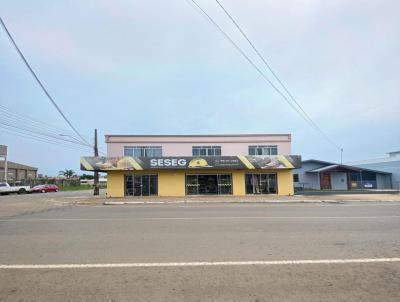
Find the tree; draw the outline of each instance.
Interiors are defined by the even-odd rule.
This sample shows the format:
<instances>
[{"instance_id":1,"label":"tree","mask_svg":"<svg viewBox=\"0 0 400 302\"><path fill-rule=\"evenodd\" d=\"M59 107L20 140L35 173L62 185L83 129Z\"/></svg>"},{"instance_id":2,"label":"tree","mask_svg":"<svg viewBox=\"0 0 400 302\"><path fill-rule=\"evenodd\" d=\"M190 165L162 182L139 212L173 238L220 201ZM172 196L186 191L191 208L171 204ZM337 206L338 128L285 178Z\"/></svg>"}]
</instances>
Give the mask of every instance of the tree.
<instances>
[{"instance_id":1,"label":"tree","mask_svg":"<svg viewBox=\"0 0 400 302\"><path fill-rule=\"evenodd\" d=\"M83 174L80 176L80 179L90 179L88 180L94 179L94 176L93 175Z\"/></svg>"},{"instance_id":2,"label":"tree","mask_svg":"<svg viewBox=\"0 0 400 302\"><path fill-rule=\"evenodd\" d=\"M59 175L62 175L68 179L73 178L71 177L75 176L75 172L73 170L69 169L66 169L61 171L60 170Z\"/></svg>"}]
</instances>

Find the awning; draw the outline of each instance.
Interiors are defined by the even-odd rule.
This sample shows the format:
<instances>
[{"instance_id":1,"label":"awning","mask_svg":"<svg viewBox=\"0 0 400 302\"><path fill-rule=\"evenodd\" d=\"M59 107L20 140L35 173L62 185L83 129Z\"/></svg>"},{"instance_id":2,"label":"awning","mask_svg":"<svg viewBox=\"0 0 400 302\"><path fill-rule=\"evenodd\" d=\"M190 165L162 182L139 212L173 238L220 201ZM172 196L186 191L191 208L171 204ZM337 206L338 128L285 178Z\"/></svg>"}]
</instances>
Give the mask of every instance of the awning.
<instances>
[{"instance_id":1,"label":"awning","mask_svg":"<svg viewBox=\"0 0 400 302\"><path fill-rule=\"evenodd\" d=\"M292 169L301 167L301 156L297 155L277 155L275 156L213 156L171 157L81 157L81 170L92 171L138 170L158 170L167 169L171 170L182 169L249 169Z\"/></svg>"}]
</instances>

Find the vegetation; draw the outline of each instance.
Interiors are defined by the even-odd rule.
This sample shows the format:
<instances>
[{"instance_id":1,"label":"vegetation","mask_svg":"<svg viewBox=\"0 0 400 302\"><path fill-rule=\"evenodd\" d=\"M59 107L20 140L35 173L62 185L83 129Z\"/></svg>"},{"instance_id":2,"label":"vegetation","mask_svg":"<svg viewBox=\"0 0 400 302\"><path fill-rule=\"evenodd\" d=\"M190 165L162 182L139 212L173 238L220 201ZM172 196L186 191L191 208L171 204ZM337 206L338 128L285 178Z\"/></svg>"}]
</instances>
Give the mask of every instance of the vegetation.
<instances>
[{"instance_id":1,"label":"vegetation","mask_svg":"<svg viewBox=\"0 0 400 302\"><path fill-rule=\"evenodd\" d=\"M62 191L70 191L85 190L89 190L94 188L90 185L79 185L77 186L65 186L59 187L59 190Z\"/></svg>"},{"instance_id":2,"label":"vegetation","mask_svg":"<svg viewBox=\"0 0 400 302\"><path fill-rule=\"evenodd\" d=\"M69 169L67 169L59 171L59 175L61 175L67 178L68 179L69 179L75 176L75 172L73 170Z\"/></svg>"},{"instance_id":3,"label":"vegetation","mask_svg":"<svg viewBox=\"0 0 400 302\"><path fill-rule=\"evenodd\" d=\"M94 179L94 175L87 174L83 174L78 178L83 179L88 179L89 180Z\"/></svg>"}]
</instances>

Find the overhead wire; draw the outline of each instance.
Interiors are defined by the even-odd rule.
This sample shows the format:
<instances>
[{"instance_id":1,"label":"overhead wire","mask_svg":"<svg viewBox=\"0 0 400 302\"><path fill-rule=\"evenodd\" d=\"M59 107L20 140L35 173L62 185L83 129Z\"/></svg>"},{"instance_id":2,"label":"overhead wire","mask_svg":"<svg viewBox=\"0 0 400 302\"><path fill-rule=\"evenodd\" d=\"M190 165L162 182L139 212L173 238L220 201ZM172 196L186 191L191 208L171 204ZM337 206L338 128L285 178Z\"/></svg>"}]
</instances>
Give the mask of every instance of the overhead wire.
<instances>
[{"instance_id":1,"label":"overhead wire","mask_svg":"<svg viewBox=\"0 0 400 302\"><path fill-rule=\"evenodd\" d=\"M71 135L65 133L64 129L53 126L49 124L32 118L26 115L19 113L8 108L4 106L0 105L0 124L6 125L14 128L30 132L60 140L80 145L91 148L92 147L82 142L75 137Z\"/></svg>"},{"instance_id":2,"label":"overhead wire","mask_svg":"<svg viewBox=\"0 0 400 302\"><path fill-rule=\"evenodd\" d=\"M45 138L72 144L76 147L76 145L86 147L91 149L92 146L82 142L72 135L66 134L71 131L63 129L33 118L27 115L19 113L8 108L4 106L0 105L0 125L4 125L4 126L22 131L26 134L31 133L38 135ZM105 154L101 149L99 153Z\"/></svg>"},{"instance_id":3,"label":"overhead wire","mask_svg":"<svg viewBox=\"0 0 400 302\"><path fill-rule=\"evenodd\" d=\"M77 141L71 140L66 138L55 135L51 133L47 133L37 129L31 128L24 126L22 126L14 122L9 120L5 120L2 118L0 118L0 125L2 125L23 131L36 134L44 137L48 137L57 140L67 142L76 145L88 147L79 141Z\"/></svg>"},{"instance_id":4,"label":"overhead wire","mask_svg":"<svg viewBox=\"0 0 400 302\"><path fill-rule=\"evenodd\" d=\"M30 65L20 49L9 31L2 18L0 16L0 22L3 28L11 42L17 51L20 57L29 71L35 79L45 94L52 104L67 123L70 127L77 135L82 141L89 145L91 145L78 131L69 120L55 101L43 84L35 72Z\"/></svg>"},{"instance_id":5,"label":"overhead wire","mask_svg":"<svg viewBox=\"0 0 400 302\"><path fill-rule=\"evenodd\" d=\"M219 6L232 22L249 44L261 60L271 73L288 95L290 98L298 107L304 114L317 131L324 136L324 138L337 148L341 149L313 120L303 108L287 87L272 68L261 53L247 35L238 23L233 17L227 10L219 0L215 0Z\"/></svg>"},{"instance_id":6,"label":"overhead wire","mask_svg":"<svg viewBox=\"0 0 400 302\"><path fill-rule=\"evenodd\" d=\"M60 142L45 138L31 134L26 133L22 131L16 130L3 125L0 125L0 132L2 132L10 134L14 136L17 136L30 139L37 141L48 143L50 144L59 146L65 148L82 152L88 150L77 146L61 143Z\"/></svg>"},{"instance_id":7,"label":"overhead wire","mask_svg":"<svg viewBox=\"0 0 400 302\"><path fill-rule=\"evenodd\" d=\"M331 140L314 122L300 105L297 101L294 101L283 93L267 76L249 57L227 33L218 24L195 0L190 0L186 0L186 2L190 3L190 1L195 5L195 7L206 19L208 21L223 35L225 39L229 41L235 48L251 65L263 78L267 82L287 103L290 107L294 110L313 128L322 134L331 144L340 149L340 147Z\"/></svg>"},{"instance_id":8,"label":"overhead wire","mask_svg":"<svg viewBox=\"0 0 400 302\"><path fill-rule=\"evenodd\" d=\"M34 118L22 113L18 112L13 109L0 105L0 113L9 117L10 118L20 121L29 125L56 133L60 134L64 134L72 136L76 138L75 136L76 134L70 130L65 129L45 122ZM82 142L82 144L87 144Z\"/></svg>"}]
</instances>

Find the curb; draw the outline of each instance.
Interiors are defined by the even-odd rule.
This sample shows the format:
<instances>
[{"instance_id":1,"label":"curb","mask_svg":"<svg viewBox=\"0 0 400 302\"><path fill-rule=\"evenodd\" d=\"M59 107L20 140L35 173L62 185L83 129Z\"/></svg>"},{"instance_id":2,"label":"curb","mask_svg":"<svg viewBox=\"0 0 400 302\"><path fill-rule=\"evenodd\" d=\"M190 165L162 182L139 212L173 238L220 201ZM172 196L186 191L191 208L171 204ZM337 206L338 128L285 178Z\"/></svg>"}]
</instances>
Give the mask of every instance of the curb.
<instances>
[{"instance_id":1,"label":"curb","mask_svg":"<svg viewBox=\"0 0 400 302\"><path fill-rule=\"evenodd\" d=\"M192 204L277 204L300 203L336 203L334 204L341 203L345 203L342 201L337 201L307 200L278 200L274 201L225 201L227 202L221 201L105 201L102 205L127 205L150 204L187 204L185 205Z\"/></svg>"}]
</instances>

